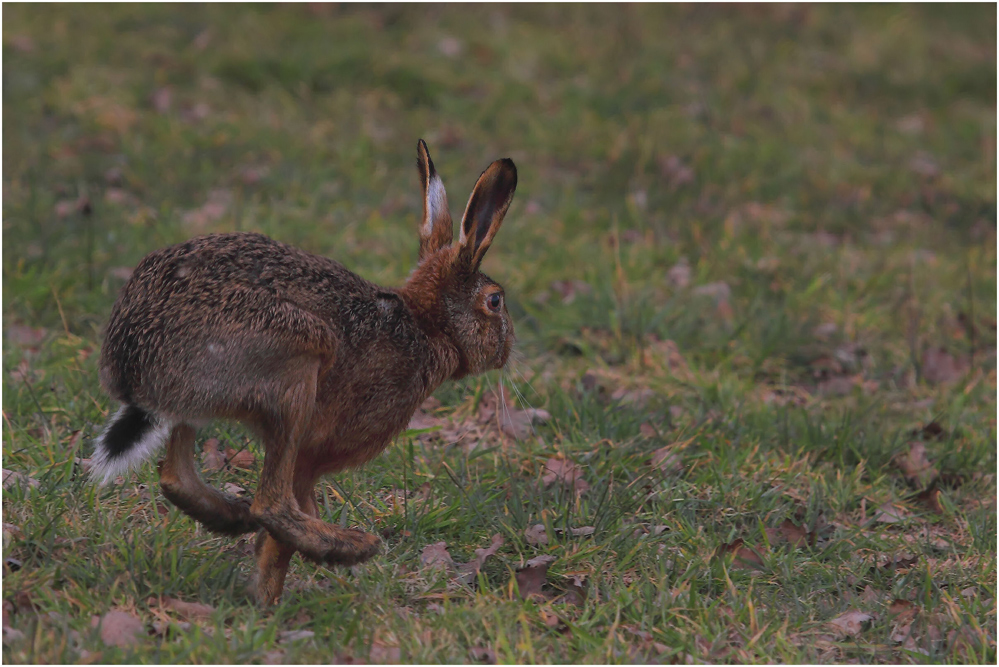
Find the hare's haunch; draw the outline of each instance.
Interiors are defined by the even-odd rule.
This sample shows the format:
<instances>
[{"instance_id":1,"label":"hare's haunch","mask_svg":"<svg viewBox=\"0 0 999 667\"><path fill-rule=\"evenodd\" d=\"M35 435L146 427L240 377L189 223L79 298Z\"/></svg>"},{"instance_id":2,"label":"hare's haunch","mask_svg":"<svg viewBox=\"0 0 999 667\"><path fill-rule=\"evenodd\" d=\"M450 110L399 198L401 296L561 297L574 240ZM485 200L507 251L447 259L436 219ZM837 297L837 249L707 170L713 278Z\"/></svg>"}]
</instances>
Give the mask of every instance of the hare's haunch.
<instances>
[{"instance_id":1,"label":"hare's haunch","mask_svg":"<svg viewBox=\"0 0 999 667\"><path fill-rule=\"evenodd\" d=\"M377 554L378 537L320 521L313 488L320 475L362 464L379 454L406 426L417 407L444 381L504 366L515 338L501 287L478 269L509 207L518 180L512 160L496 160L480 176L469 199L455 243L446 194L424 142L418 142L418 162L423 192L423 217L419 227L419 264L401 288L383 288L364 280L338 263L253 233L214 234L154 252L141 260L113 307L101 353L100 376L104 389L122 404L95 442L93 475L104 483L143 461L166 443L166 455L160 466L160 482L165 497L213 532L234 535L259 529L254 594L260 604L279 599L289 561L294 552L321 563L351 565ZM196 429L215 418L246 423L261 439L266 453L258 488L252 501L222 492L202 482L193 463Z\"/></svg>"}]
</instances>

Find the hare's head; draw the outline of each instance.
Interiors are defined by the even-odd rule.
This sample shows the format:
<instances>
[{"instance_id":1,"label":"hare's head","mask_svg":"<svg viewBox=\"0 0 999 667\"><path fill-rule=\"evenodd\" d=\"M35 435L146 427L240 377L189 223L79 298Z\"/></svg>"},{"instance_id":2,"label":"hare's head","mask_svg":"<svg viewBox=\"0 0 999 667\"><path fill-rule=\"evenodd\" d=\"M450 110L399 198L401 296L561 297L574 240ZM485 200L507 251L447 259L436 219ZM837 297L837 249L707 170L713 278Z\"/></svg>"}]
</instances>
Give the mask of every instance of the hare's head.
<instances>
[{"instance_id":1,"label":"hare's head","mask_svg":"<svg viewBox=\"0 0 999 667\"><path fill-rule=\"evenodd\" d=\"M418 164L423 192L424 209L419 234L420 241L419 262L404 290L412 307L419 312L426 327L449 338L458 352L459 362L454 378L502 367L508 358L514 339L513 326L506 306L503 288L479 270L482 260L502 222L512 200L517 182L516 167L510 158L494 161L478 178L461 221L458 240L453 242L453 225L443 184L435 169L425 143L421 139L418 145Z\"/></svg>"}]
</instances>

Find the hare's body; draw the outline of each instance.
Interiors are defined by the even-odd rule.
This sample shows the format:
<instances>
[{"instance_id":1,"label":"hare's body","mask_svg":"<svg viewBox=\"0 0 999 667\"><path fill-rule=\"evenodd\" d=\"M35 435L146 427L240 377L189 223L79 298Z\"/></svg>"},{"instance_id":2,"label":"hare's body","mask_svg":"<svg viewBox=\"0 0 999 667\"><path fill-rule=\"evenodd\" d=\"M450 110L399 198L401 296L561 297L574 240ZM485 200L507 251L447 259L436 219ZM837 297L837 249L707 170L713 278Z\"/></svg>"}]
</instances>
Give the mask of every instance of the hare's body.
<instances>
[{"instance_id":1,"label":"hare's body","mask_svg":"<svg viewBox=\"0 0 999 667\"><path fill-rule=\"evenodd\" d=\"M123 404L96 442L93 473L105 481L147 458L165 443L168 451L160 466L161 489L169 500L213 531L233 535L260 528L254 586L258 602L269 603L280 595L289 561L294 552L327 564L354 564L376 554L379 539L364 532L320 522L313 489L319 475L364 463L380 453L405 426L420 403L444 381L503 366L509 354L514 336L500 287L477 270L511 202L517 175L511 160L497 160L479 177L462 220L459 239L454 243L445 192L424 144L420 141L418 162L424 191L424 214L420 229L420 263L401 289L380 288L334 262L253 233L210 235L151 253L139 263L113 308L102 349L100 372L103 388ZM237 498L204 484L194 466L195 429L214 418L245 422L262 439L266 458L255 498Z\"/></svg>"},{"instance_id":2,"label":"hare's body","mask_svg":"<svg viewBox=\"0 0 999 667\"><path fill-rule=\"evenodd\" d=\"M357 276L339 264L255 233L210 235L151 253L138 265L115 305L103 346L101 380L108 393L124 404L137 406L157 415L160 421L197 424L217 417L242 421L255 428L273 400L261 387L261 378L280 377L293 359L312 359L320 366L313 417L301 440L299 457L312 459L320 474L358 465L377 455L405 426L418 405L457 369L457 353L443 341L428 338L397 290L384 289Z\"/></svg>"}]
</instances>

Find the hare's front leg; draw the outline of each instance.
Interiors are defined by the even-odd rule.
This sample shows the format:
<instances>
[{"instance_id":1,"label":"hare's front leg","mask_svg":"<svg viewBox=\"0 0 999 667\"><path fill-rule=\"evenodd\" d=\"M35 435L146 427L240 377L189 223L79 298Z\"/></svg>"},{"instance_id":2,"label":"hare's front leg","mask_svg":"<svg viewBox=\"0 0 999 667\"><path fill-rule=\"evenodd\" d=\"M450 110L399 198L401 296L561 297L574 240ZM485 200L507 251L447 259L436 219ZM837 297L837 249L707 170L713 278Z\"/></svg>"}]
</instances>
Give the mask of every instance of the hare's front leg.
<instances>
[{"instance_id":1,"label":"hare's front leg","mask_svg":"<svg viewBox=\"0 0 999 667\"><path fill-rule=\"evenodd\" d=\"M250 501L220 491L204 483L194 466L195 429L187 424L179 424L172 429L168 442L166 456L160 465L160 485L165 497L184 512L201 523L209 530L220 534L237 535L256 530L260 527L250 513Z\"/></svg>"},{"instance_id":2,"label":"hare's front leg","mask_svg":"<svg viewBox=\"0 0 999 667\"><path fill-rule=\"evenodd\" d=\"M258 419L257 426L263 438L266 452L259 486L250 510L251 514L275 540L298 551L306 558L324 564L352 565L368 559L377 553L380 541L377 537L360 530L348 529L325 523L312 516L296 497L294 480L299 447L314 410L319 362L303 362L299 372L284 385L265 418Z\"/></svg>"},{"instance_id":3,"label":"hare's front leg","mask_svg":"<svg viewBox=\"0 0 999 667\"><path fill-rule=\"evenodd\" d=\"M279 602L283 589L283 585L295 548L276 540L264 529L258 534L255 550L256 561L254 574L251 583L251 590L257 604L261 606L268 606ZM314 496L315 475L313 470L303 470L301 464L295 478L296 498L302 511L314 518L318 518L319 512Z\"/></svg>"}]
</instances>

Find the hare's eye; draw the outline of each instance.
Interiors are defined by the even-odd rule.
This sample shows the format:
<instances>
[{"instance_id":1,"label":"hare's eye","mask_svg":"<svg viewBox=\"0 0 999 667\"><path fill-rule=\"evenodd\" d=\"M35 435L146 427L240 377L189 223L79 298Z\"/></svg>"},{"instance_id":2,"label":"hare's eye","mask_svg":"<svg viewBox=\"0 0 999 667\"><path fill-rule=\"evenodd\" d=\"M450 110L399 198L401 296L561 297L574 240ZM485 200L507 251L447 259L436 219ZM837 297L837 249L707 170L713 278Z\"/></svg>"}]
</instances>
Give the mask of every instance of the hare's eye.
<instances>
[{"instance_id":1,"label":"hare's eye","mask_svg":"<svg viewBox=\"0 0 999 667\"><path fill-rule=\"evenodd\" d=\"M501 308L502 304L502 297L500 293L493 293L486 299L487 306L491 311L495 312L499 312Z\"/></svg>"}]
</instances>

